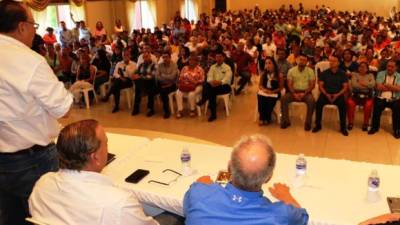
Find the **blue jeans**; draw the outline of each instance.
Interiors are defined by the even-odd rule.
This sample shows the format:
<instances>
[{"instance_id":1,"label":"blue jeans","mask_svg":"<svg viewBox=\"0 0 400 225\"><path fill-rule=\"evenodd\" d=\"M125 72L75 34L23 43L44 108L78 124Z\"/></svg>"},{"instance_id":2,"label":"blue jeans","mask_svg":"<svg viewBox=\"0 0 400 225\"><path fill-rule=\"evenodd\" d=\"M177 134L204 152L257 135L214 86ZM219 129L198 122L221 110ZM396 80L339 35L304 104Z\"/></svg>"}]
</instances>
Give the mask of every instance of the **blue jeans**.
<instances>
[{"instance_id":1,"label":"blue jeans","mask_svg":"<svg viewBox=\"0 0 400 225\"><path fill-rule=\"evenodd\" d=\"M41 150L33 151L22 154L0 154L0 225L16 225L29 224L24 221L29 215L28 199L35 183L42 175L50 171L58 171L58 157L56 147L54 144Z\"/></svg>"}]
</instances>

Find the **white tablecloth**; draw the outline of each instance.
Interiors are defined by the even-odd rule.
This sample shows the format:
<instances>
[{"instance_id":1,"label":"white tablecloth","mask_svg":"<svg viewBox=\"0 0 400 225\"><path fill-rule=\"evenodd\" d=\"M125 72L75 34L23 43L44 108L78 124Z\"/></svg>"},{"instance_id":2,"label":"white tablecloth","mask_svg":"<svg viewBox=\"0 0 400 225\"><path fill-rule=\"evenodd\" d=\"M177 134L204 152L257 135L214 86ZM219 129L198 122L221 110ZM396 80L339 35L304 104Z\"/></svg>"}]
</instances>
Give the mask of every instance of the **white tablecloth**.
<instances>
[{"instance_id":1,"label":"white tablecloth","mask_svg":"<svg viewBox=\"0 0 400 225\"><path fill-rule=\"evenodd\" d=\"M127 160L129 155L136 151L143 149L150 141L148 138L135 136L117 134L113 133L107 133L108 141L108 152L114 154L115 154L115 159L108 165L103 169L102 173L108 175L111 170L111 172L115 170Z\"/></svg>"},{"instance_id":2,"label":"white tablecloth","mask_svg":"<svg viewBox=\"0 0 400 225\"><path fill-rule=\"evenodd\" d=\"M370 217L389 212L385 197L399 195L400 167L396 166L366 163L310 157L306 156L308 169L307 185L300 188L291 188L292 193L302 206L307 209L310 216L310 224L318 224L353 225ZM127 155L125 161L108 173L113 180L134 191L142 202L182 215L182 203L184 194L189 187L199 176L208 175L215 177L219 170L225 170L230 157L231 148L190 143L165 139L155 139L139 151L135 151ZM265 195L273 201L277 200L269 194L268 189L274 182L283 182L290 185L293 179L296 155L278 154L273 179L263 187ZM152 179L167 182L173 180L176 176L171 172L161 173L166 169L181 170L180 153L184 147L188 147L192 157L191 163L193 169L198 170L195 174L188 177L180 177L168 186L147 182ZM367 179L372 169L377 169L381 180L380 194L382 199L374 204L366 202ZM148 169L151 173L137 184L124 183L124 179L136 169ZM126 142L116 142L120 145Z\"/></svg>"}]
</instances>

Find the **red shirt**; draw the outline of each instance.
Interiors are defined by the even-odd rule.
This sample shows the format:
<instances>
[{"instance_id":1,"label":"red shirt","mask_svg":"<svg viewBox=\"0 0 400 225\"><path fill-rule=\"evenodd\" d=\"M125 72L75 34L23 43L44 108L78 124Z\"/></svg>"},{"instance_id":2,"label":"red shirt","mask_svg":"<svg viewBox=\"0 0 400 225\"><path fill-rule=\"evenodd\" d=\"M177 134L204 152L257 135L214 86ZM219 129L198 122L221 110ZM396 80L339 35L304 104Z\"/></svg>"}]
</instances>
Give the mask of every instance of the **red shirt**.
<instances>
[{"instance_id":1,"label":"red shirt","mask_svg":"<svg viewBox=\"0 0 400 225\"><path fill-rule=\"evenodd\" d=\"M237 65L237 71L240 72L250 72L249 63L250 65L253 61L253 57L251 57L249 53L242 51L244 52L234 51L232 55L232 59L234 60Z\"/></svg>"}]
</instances>

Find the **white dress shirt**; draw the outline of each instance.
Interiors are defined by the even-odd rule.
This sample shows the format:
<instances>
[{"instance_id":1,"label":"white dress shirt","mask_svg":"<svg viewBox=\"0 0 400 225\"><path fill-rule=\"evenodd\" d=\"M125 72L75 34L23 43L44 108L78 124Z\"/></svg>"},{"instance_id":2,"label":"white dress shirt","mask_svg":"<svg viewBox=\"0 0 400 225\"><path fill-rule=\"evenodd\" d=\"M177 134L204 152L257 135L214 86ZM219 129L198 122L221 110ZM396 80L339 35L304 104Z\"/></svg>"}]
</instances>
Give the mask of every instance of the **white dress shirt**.
<instances>
[{"instance_id":1,"label":"white dress shirt","mask_svg":"<svg viewBox=\"0 0 400 225\"><path fill-rule=\"evenodd\" d=\"M117 63L115 68L114 70L113 77L118 78L120 78L121 77L120 70L122 70L123 76L123 77L131 79L130 78L130 76L134 74L137 68L136 63L132 61L128 61L130 62L127 64L123 61L121 61Z\"/></svg>"},{"instance_id":2,"label":"white dress shirt","mask_svg":"<svg viewBox=\"0 0 400 225\"><path fill-rule=\"evenodd\" d=\"M106 176L95 172L67 170L61 170L58 172L50 172L42 176L37 182L29 199L29 207L32 218L47 224L56 225L131 225L159 225L154 219L145 215L140 204L132 192L115 186Z\"/></svg>"},{"instance_id":3,"label":"white dress shirt","mask_svg":"<svg viewBox=\"0 0 400 225\"><path fill-rule=\"evenodd\" d=\"M58 80L44 58L16 39L0 34L0 56L1 60L0 73L0 152L15 152L19 150L28 148L36 144L44 146L49 144L58 135L60 127L57 119L62 117L68 112L73 101L72 96Z\"/></svg>"}]
</instances>

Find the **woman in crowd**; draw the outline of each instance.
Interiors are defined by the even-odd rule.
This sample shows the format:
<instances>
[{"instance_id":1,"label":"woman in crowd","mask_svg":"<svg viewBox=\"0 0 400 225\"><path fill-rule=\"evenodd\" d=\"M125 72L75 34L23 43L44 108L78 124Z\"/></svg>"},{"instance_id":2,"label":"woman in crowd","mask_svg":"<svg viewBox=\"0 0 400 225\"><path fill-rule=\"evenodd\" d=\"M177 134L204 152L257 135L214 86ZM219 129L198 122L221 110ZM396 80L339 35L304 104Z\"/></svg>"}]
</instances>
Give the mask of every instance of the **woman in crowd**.
<instances>
[{"instance_id":1,"label":"woman in crowd","mask_svg":"<svg viewBox=\"0 0 400 225\"><path fill-rule=\"evenodd\" d=\"M57 41L57 39L55 35L54 34L54 29L50 27L46 28L46 30L47 33L43 36L43 40L45 44L49 44L54 45Z\"/></svg>"},{"instance_id":2,"label":"woman in crowd","mask_svg":"<svg viewBox=\"0 0 400 225\"><path fill-rule=\"evenodd\" d=\"M182 46L179 51L178 59L177 64L179 70L181 70L190 63L189 62L190 51L188 47Z\"/></svg>"},{"instance_id":3,"label":"woman in crowd","mask_svg":"<svg viewBox=\"0 0 400 225\"><path fill-rule=\"evenodd\" d=\"M265 72L261 75L259 85L259 90L257 95L258 103L259 121L259 125L263 125L267 123L267 124L271 122L271 116L274 108L277 101L280 97L280 92L283 87L283 78L279 71L276 63L273 57L266 57L265 66Z\"/></svg>"},{"instance_id":4,"label":"woman in crowd","mask_svg":"<svg viewBox=\"0 0 400 225\"><path fill-rule=\"evenodd\" d=\"M95 77L95 67L92 65L90 65L90 59L88 54L82 54L80 57L80 65L77 70L77 74L76 81L70 88L70 91L73 93L74 97L75 103L79 103L80 101L80 90L83 89L87 88L92 87L93 80Z\"/></svg>"},{"instance_id":5,"label":"woman in crowd","mask_svg":"<svg viewBox=\"0 0 400 225\"><path fill-rule=\"evenodd\" d=\"M94 38L100 38L104 35L108 35L107 34L102 22L100 21L99 20L96 24L96 28L94 32Z\"/></svg>"},{"instance_id":6,"label":"woman in crowd","mask_svg":"<svg viewBox=\"0 0 400 225\"><path fill-rule=\"evenodd\" d=\"M176 93L176 99L177 103L178 111L176 115L177 118L181 118L183 109L183 95L187 93L190 109L190 116L196 116L195 110L196 98L201 94L202 88L202 84L205 79L205 75L204 70L200 67L198 63L198 59L197 55L191 54L189 58L189 65L186 66L181 70L177 85L178 89Z\"/></svg>"},{"instance_id":7,"label":"woman in crowd","mask_svg":"<svg viewBox=\"0 0 400 225\"><path fill-rule=\"evenodd\" d=\"M364 121L362 127L362 131L367 131L369 121L373 107L373 93L375 85L375 81L373 73L369 73L368 66L368 62L361 62L358 69L358 73L352 73L352 77L351 79L350 86L352 94L348 97L347 102L348 129L351 130L353 127L355 109L357 105L362 105L364 110Z\"/></svg>"}]
</instances>

